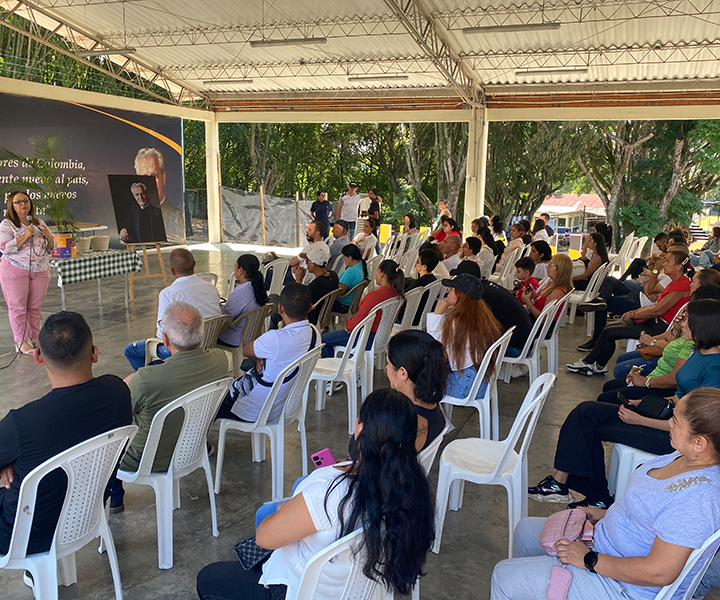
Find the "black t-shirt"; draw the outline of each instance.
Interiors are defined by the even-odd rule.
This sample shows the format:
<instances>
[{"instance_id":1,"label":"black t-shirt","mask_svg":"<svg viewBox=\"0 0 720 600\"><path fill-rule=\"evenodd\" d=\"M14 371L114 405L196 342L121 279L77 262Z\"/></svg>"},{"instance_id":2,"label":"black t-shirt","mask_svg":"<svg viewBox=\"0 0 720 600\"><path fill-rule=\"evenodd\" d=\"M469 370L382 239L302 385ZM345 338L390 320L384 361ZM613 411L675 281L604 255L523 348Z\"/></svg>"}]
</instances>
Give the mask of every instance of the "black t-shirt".
<instances>
[{"instance_id":1,"label":"black t-shirt","mask_svg":"<svg viewBox=\"0 0 720 600\"><path fill-rule=\"evenodd\" d=\"M321 306L315 306L317 302L327 294L339 288L339 279L337 274L333 271L327 271L325 275L313 279L308 285L310 291L313 307L308 316L308 320L313 324L317 324L317 322Z\"/></svg>"},{"instance_id":2,"label":"black t-shirt","mask_svg":"<svg viewBox=\"0 0 720 600\"><path fill-rule=\"evenodd\" d=\"M14 477L10 490L0 486L0 555L7 552L14 522L21 482L33 469L50 458L86 440L110 430L132 423L131 395L127 385L115 375L105 375L78 385L54 389L45 396L20 408L11 410L0 422L0 469L14 465ZM29 553L45 552L50 548L65 496L67 478L64 471L56 470L47 475L38 487L38 496L28 548Z\"/></svg>"},{"instance_id":3,"label":"black t-shirt","mask_svg":"<svg viewBox=\"0 0 720 600\"><path fill-rule=\"evenodd\" d=\"M424 287L433 282L436 281L436 277L431 272L416 279L406 279L405 290L406 292L419 287ZM418 305L413 322L413 326L419 325L423 312L429 311L432 307L428 307L426 311L426 306L428 298L428 292L424 292ZM401 323L405 312L405 306L403 305L397 319L396 323Z\"/></svg>"},{"instance_id":4,"label":"black t-shirt","mask_svg":"<svg viewBox=\"0 0 720 600\"><path fill-rule=\"evenodd\" d=\"M505 331L514 326L516 327L510 340L510 346L519 350L523 348L525 340L529 337L533 324L527 311L514 295L506 289L486 280L481 280L483 287L483 294L482 299L486 302L496 318L500 323Z\"/></svg>"},{"instance_id":5,"label":"black t-shirt","mask_svg":"<svg viewBox=\"0 0 720 600\"><path fill-rule=\"evenodd\" d=\"M380 215L380 206L378 200L372 200L368 208L368 216L373 218L376 220L376 224L379 226L381 222ZM375 213L377 213L377 217L374 217Z\"/></svg>"},{"instance_id":6,"label":"black t-shirt","mask_svg":"<svg viewBox=\"0 0 720 600\"><path fill-rule=\"evenodd\" d=\"M310 212L314 213L315 219L323 223L325 227L325 232L324 237L328 237L330 234L329 227L330 229L330 223L329 216L332 211L332 204L327 200L322 202L315 200L310 207Z\"/></svg>"}]
</instances>

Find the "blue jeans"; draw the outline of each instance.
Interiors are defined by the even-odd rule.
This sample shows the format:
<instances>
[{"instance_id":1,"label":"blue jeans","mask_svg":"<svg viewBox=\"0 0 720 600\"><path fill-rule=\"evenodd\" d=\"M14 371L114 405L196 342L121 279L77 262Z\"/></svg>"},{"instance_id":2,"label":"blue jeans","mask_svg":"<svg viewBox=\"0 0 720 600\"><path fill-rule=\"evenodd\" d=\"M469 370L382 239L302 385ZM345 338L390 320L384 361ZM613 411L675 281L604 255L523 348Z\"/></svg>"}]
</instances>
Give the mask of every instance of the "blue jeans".
<instances>
[{"instance_id":1,"label":"blue jeans","mask_svg":"<svg viewBox=\"0 0 720 600\"><path fill-rule=\"evenodd\" d=\"M645 359L640 355L639 351L632 351L621 354L617 359L613 372L614 378L622 378L628 375L633 366L642 366L641 375L646 376L656 367L660 357L654 357L650 359Z\"/></svg>"},{"instance_id":2,"label":"blue jeans","mask_svg":"<svg viewBox=\"0 0 720 600\"><path fill-rule=\"evenodd\" d=\"M505 355L507 357L511 358L515 358L520 357L521 353L522 353L522 349L518 349L513 347L509 345L506 350Z\"/></svg>"},{"instance_id":3,"label":"blue jeans","mask_svg":"<svg viewBox=\"0 0 720 600\"><path fill-rule=\"evenodd\" d=\"M322 350L321 358L329 358L334 356L334 348L347 346L351 334L342 329L323 334L321 341L325 345ZM371 332L366 346L366 350L370 350L374 341L375 333Z\"/></svg>"},{"instance_id":4,"label":"blue jeans","mask_svg":"<svg viewBox=\"0 0 720 600\"><path fill-rule=\"evenodd\" d=\"M356 221L354 220L348 223L349 227L348 234L350 241L351 239L352 241L355 236Z\"/></svg>"},{"instance_id":5,"label":"blue jeans","mask_svg":"<svg viewBox=\"0 0 720 600\"><path fill-rule=\"evenodd\" d=\"M134 371L136 371L145 365L145 340L138 340L127 345L124 353ZM158 358L162 361L170 357L171 355L170 351L161 343L157 348Z\"/></svg>"},{"instance_id":6,"label":"blue jeans","mask_svg":"<svg viewBox=\"0 0 720 600\"><path fill-rule=\"evenodd\" d=\"M463 398L467 397L475 380L477 373L477 368L473 366L459 371L450 371L447 382L446 395L458 398ZM488 384L484 380L480 385L475 399L482 398L486 391Z\"/></svg>"}]
</instances>

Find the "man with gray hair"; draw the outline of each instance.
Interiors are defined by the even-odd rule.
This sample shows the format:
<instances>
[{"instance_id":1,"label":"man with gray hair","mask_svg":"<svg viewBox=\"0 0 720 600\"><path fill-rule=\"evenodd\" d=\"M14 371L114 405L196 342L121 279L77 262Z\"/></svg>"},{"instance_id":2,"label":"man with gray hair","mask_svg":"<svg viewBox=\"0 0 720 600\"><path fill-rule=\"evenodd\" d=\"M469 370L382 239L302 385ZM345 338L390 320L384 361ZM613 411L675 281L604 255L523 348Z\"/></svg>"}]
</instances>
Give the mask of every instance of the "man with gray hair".
<instances>
[{"instance_id":1,"label":"man with gray hair","mask_svg":"<svg viewBox=\"0 0 720 600\"><path fill-rule=\"evenodd\" d=\"M118 234L121 241L128 243L151 242L158 242L165 241L166 237L161 210L157 207L152 205L149 200L146 186L142 183L136 182L131 185L131 192L137 204L132 204L127 216L121 225Z\"/></svg>"},{"instance_id":2,"label":"man with gray hair","mask_svg":"<svg viewBox=\"0 0 720 600\"><path fill-rule=\"evenodd\" d=\"M204 333L203 317L197 308L185 302L175 301L168 306L163 315L162 339L171 356L162 363L143 367L126 379L131 392L133 422L139 429L121 462L120 469L128 471L137 470L146 442L152 420L155 414L168 403L201 386L228 376L228 363L224 352L216 348L207 351L202 348ZM182 425L184 415L181 409L170 414L165 422L153 465L153 472L167 472ZM118 481L113 488L110 511L114 513L124 510L122 482Z\"/></svg>"},{"instance_id":3,"label":"man with gray hair","mask_svg":"<svg viewBox=\"0 0 720 600\"><path fill-rule=\"evenodd\" d=\"M168 243L173 244L185 244L185 223L183 210L172 204L165 195L166 174L165 167L165 160L163 154L157 148L146 147L139 150L136 155L134 162L135 171L137 175L151 176L155 177L161 212Z\"/></svg>"}]
</instances>

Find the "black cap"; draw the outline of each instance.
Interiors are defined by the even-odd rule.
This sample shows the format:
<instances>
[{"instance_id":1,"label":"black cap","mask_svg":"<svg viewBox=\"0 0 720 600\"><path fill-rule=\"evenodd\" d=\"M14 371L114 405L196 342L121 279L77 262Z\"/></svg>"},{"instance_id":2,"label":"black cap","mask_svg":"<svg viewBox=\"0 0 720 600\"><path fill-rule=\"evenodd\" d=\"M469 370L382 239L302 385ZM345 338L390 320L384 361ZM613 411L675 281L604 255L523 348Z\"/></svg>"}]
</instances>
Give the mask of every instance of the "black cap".
<instances>
[{"instance_id":1,"label":"black cap","mask_svg":"<svg viewBox=\"0 0 720 600\"><path fill-rule=\"evenodd\" d=\"M443 279L442 284L447 287L451 287L455 288L472 299L477 300L481 298L483 293L483 287L478 278L468 274L461 274L452 279Z\"/></svg>"},{"instance_id":2,"label":"black cap","mask_svg":"<svg viewBox=\"0 0 720 600\"><path fill-rule=\"evenodd\" d=\"M348 187L353 187L357 188L358 186L356 182L349 182Z\"/></svg>"},{"instance_id":3,"label":"black cap","mask_svg":"<svg viewBox=\"0 0 720 600\"><path fill-rule=\"evenodd\" d=\"M482 277L481 276L481 271L479 266L476 262L468 260L464 260L454 269L453 269L448 273L452 276L463 274L467 274L472 275L478 278Z\"/></svg>"},{"instance_id":4,"label":"black cap","mask_svg":"<svg viewBox=\"0 0 720 600\"><path fill-rule=\"evenodd\" d=\"M345 229L347 231L349 231L349 225L347 221L342 219L337 219L332 225L334 226L335 224L339 225Z\"/></svg>"}]
</instances>

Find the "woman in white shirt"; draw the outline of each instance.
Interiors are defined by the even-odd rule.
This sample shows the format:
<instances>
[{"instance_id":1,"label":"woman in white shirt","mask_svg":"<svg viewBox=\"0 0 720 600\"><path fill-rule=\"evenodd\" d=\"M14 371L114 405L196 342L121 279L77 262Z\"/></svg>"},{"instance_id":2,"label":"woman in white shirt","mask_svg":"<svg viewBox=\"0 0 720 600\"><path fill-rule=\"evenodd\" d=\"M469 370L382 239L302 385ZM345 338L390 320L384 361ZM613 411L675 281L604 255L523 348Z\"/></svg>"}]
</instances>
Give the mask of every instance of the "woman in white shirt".
<instances>
[{"instance_id":1,"label":"woman in white shirt","mask_svg":"<svg viewBox=\"0 0 720 600\"><path fill-rule=\"evenodd\" d=\"M418 462L415 447L417 432L417 418L414 404L403 394L391 389L380 389L369 395L362 406L355 431L355 441L350 462L319 468L298 485L292 498L260 523L256 532L256 542L261 547L275 550L265 563L247 571L236 561L209 564L198 574L197 589L200 600L271 600L297 591L305 565L313 556L340 538L362 527L365 554L361 556L363 572L400 595L408 595L421 572L425 558L434 538L433 499L425 473ZM352 556L342 556L324 566L314 600L331 600L340 596L350 571Z\"/></svg>"},{"instance_id":2,"label":"woman in white shirt","mask_svg":"<svg viewBox=\"0 0 720 600\"><path fill-rule=\"evenodd\" d=\"M372 218L368 218L363 225L363 231L357 235L352 241L353 244L356 244L361 251L363 258L368 258L368 254L369 250L374 248L378 242L376 226L377 228L376 221Z\"/></svg>"}]
</instances>

